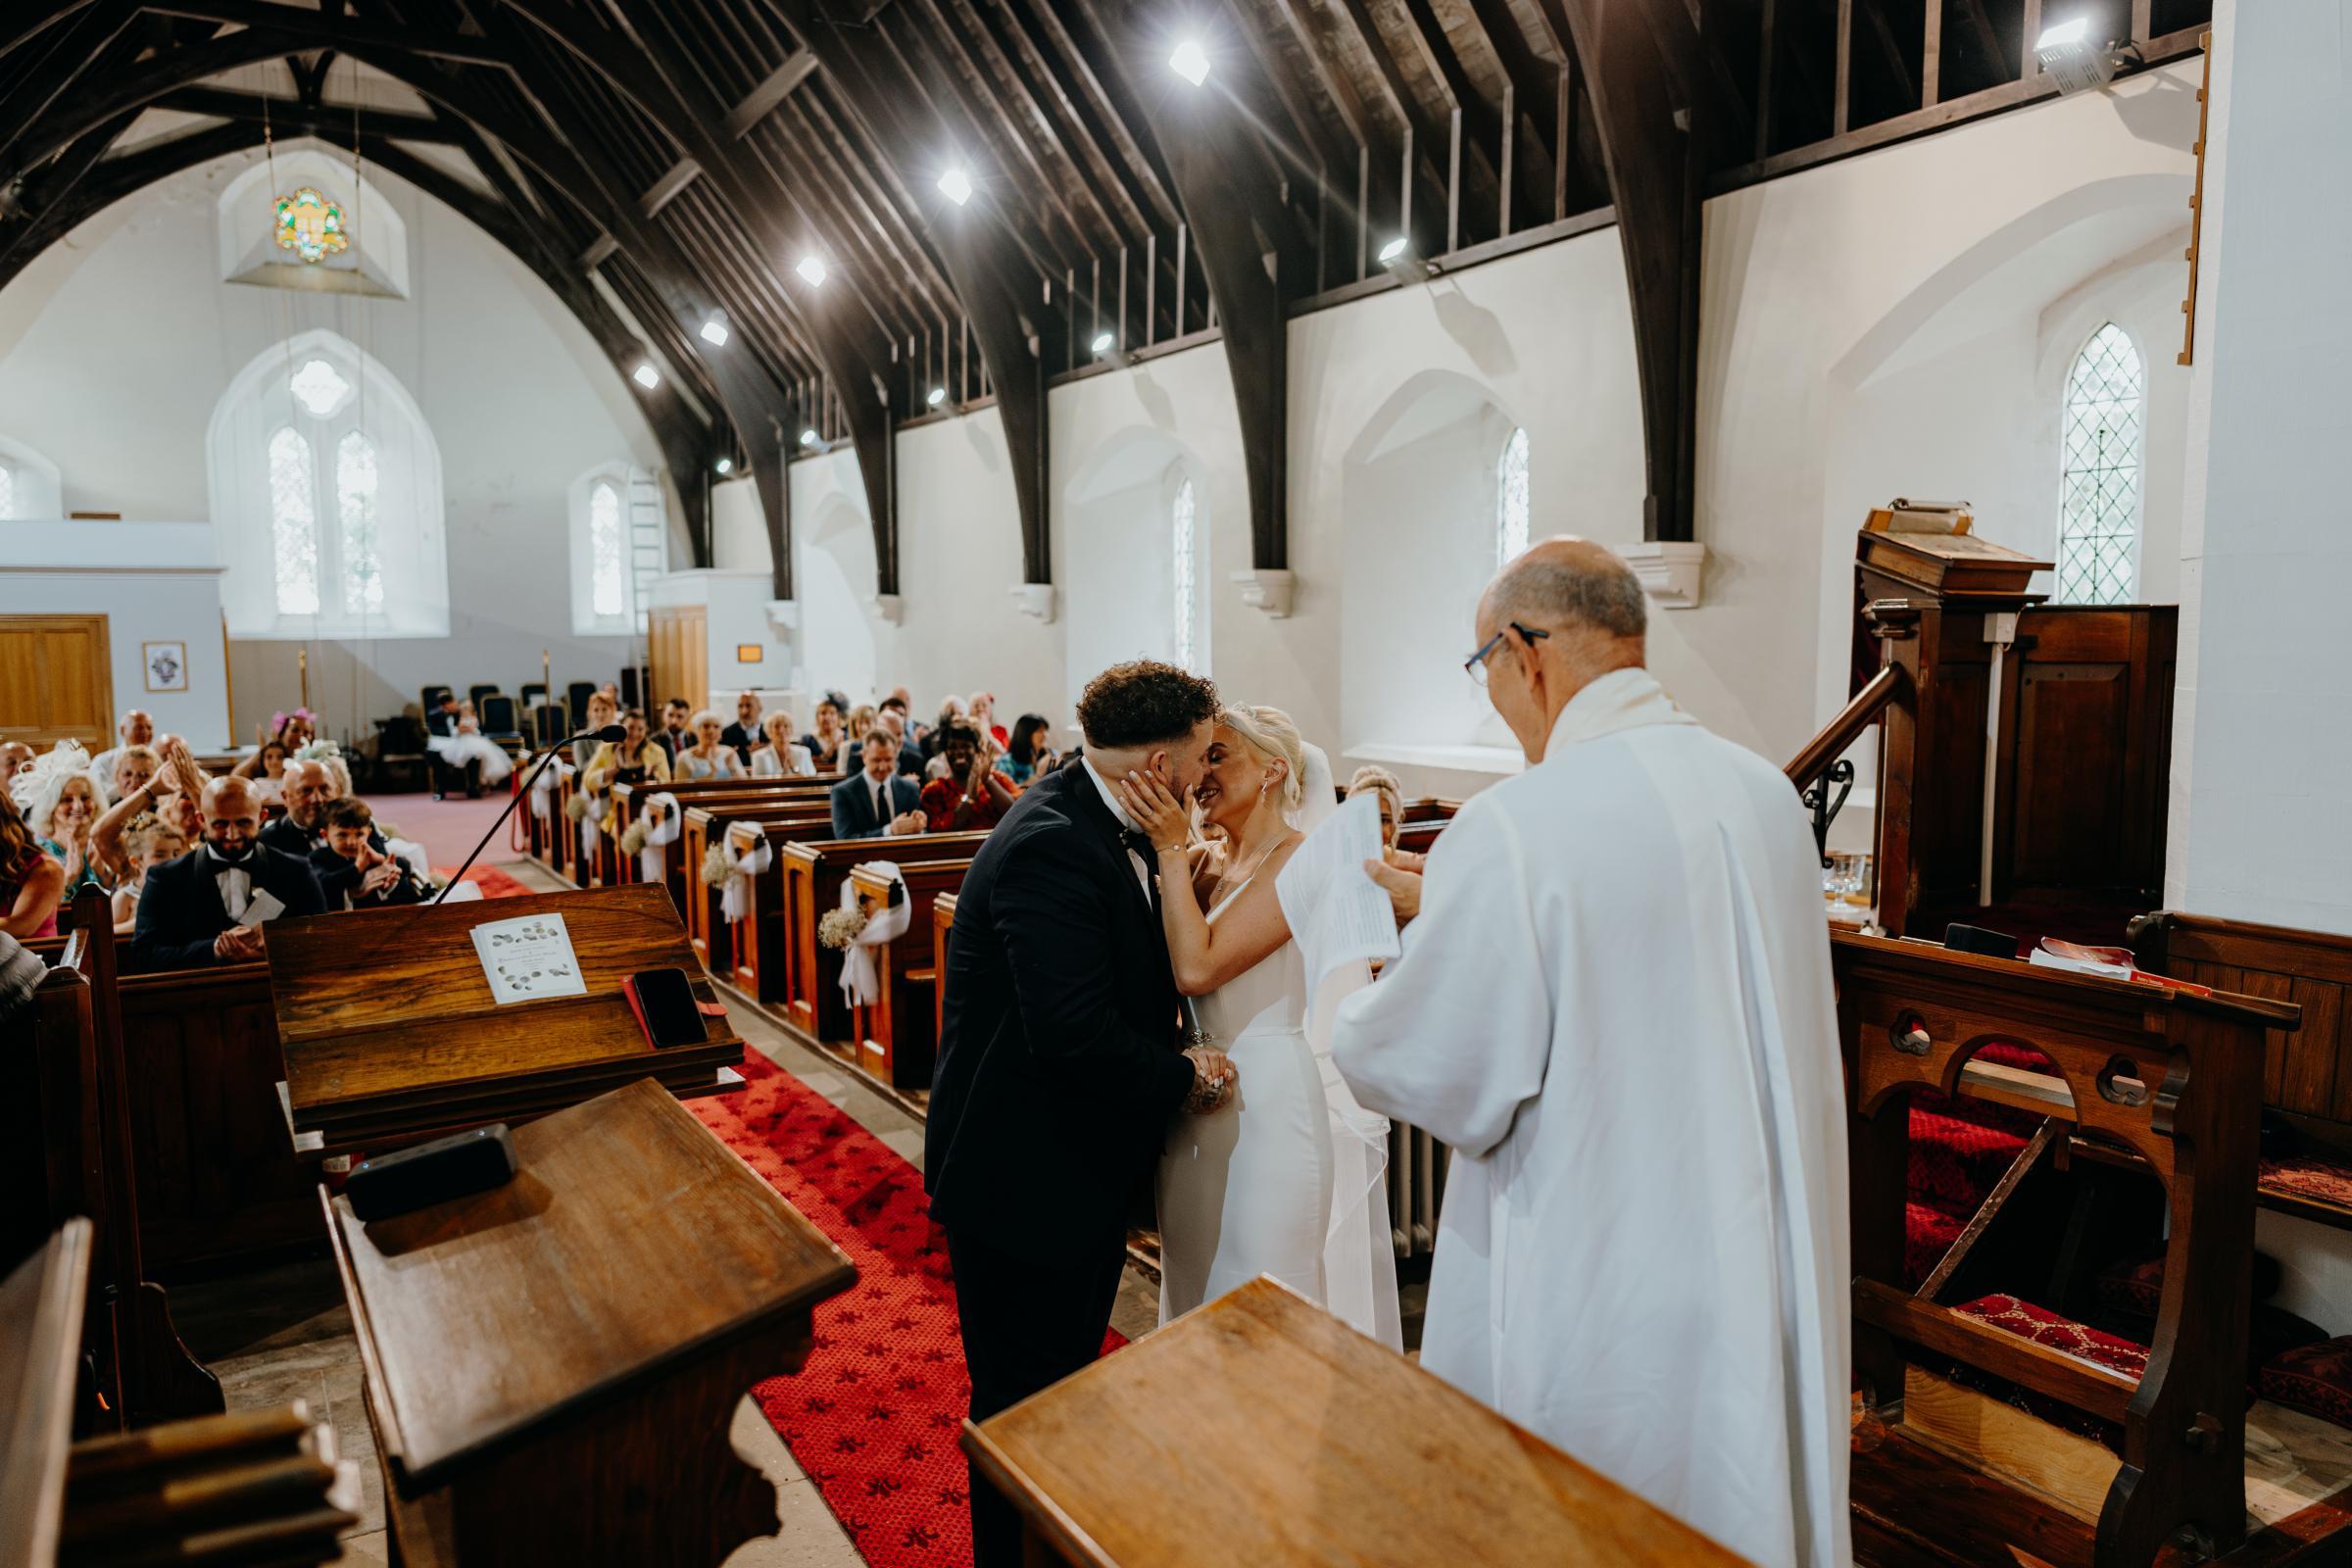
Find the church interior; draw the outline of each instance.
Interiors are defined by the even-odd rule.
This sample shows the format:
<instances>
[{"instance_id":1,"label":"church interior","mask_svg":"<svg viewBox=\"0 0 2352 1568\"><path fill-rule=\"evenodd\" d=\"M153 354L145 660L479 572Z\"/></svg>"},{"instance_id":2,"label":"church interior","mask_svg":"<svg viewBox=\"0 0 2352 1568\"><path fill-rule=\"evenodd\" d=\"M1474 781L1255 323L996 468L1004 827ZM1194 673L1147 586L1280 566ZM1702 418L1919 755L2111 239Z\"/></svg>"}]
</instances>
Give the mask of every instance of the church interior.
<instances>
[{"instance_id":1,"label":"church interior","mask_svg":"<svg viewBox=\"0 0 2352 1568\"><path fill-rule=\"evenodd\" d=\"M739 1568L1793 1562L1909 1568L2352 1563L2352 540L2322 458L2352 433L2337 351L2352 351L2352 0L15 0L0 37L0 1562L739 1564ZM1461 1042L1519 1028L1508 989L1551 990L1553 1046L1501 1145L1455 1148L1443 1097L1369 1110L1344 1000L1300 1012L1324 1183L1311 1243L1336 1249L1350 1177L1392 1313L1378 1326L1272 1268L1177 1312L1180 1221L1141 1181L1079 1359L984 1409L970 1254L930 1207L955 1051L1061 1063L1030 991L993 1041L975 1021L990 954L1031 985L1008 907L1023 827L1099 785L1153 944L1181 884L1109 780L1104 682L1139 668L1221 703L1208 759L1267 759L1295 801L1259 902L1313 955L1291 868L1375 828L1361 988L1396 997L1437 922L1484 906L1494 1003L1453 1016ZM1613 742L1531 738L1510 705L1604 619L1493 619L1545 560L1626 590L1613 622L1683 722L1770 764L1773 830L1800 845L1807 903L1722 979L1769 1012L1791 971L1823 982L1819 1096L1699 1037L1587 1038L1562 1025L1586 977L1499 935L1547 876L1627 916L1597 971L1638 1002L1687 934L1650 916L1682 869L1447 854ZM1563 1425L1512 1394L1526 1345L1689 1363L1692 1347L1572 1344L1594 1320L1569 1257L1726 1152L1698 1108L1725 1095L1830 1197L1779 1243L1836 1274L1831 1297L1778 1320L1837 1410L1769 1406L1795 1523L1731 1507L1740 1478L1679 1473L1696 1412L1635 1396ZM1516 1206L1520 1160L1623 1091L1615 1054L1681 1063L1691 1108L1635 1159ZM1550 1278L1476 1383L1441 1351L1449 1292L1505 1258ZM1203 783L1176 849L1240 899L1258 866ZM1188 1001L1159 1054L1239 1063L1240 1125L1271 1080ZM1660 1270L1706 1279L1715 1226L1646 1238ZM1708 1309L1774 1319L1723 1263Z\"/></svg>"}]
</instances>

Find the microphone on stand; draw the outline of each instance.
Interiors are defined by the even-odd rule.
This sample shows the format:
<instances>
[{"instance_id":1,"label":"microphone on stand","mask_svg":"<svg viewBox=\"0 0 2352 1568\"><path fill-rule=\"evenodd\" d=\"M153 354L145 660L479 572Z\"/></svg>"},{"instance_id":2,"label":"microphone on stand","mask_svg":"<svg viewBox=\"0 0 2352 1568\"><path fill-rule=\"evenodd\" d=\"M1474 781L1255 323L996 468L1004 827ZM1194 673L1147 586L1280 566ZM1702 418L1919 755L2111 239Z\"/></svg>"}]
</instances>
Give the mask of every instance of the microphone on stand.
<instances>
[{"instance_id":1,"label":"microphone on stand","mask_svg":"<svg viewBox=\"0 0 2352 1568\"><path fill-rule=\"evenodd\" d=\"M625 739L625 729L621 724L615 723L568 736L546 748L535 760L536 764L523 779L506 807L457 871L431 902L436 905L445 901L449 893L459 883L490 840L507 821L524 797L529 793L538 775L563 748L581 740L594 740L606 743L619 743Z\"/></svg>"}]
</instances>

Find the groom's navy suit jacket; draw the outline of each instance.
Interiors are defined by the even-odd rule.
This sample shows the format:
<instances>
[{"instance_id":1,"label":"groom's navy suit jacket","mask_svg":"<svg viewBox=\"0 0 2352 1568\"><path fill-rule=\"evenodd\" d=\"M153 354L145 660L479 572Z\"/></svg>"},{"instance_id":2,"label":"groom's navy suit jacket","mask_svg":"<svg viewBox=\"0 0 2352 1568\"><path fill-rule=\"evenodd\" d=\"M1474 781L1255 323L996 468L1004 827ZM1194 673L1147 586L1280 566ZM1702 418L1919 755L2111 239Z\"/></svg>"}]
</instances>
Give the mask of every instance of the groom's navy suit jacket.
<instances>
[{"instance_id":1,"label":"groom's navy suit jacket","mask_svg":"<svg viewBox=\"0 0 2352 1568\"><path fill-rule=\"evenodd\" d=\"M1195 1081L1179 1033L1179 1005L1159 920L1121 840L1119 824L1082 765L1074 762L1032 783L981 846L959 889L945 974L944 1020L926 1127L924 1172L933 1217L1015 1257L1065 1267L1074 1250L1122 1240L1130 1199L1161 1154L1168 1124Z\"/></svg>"}]
</instances>

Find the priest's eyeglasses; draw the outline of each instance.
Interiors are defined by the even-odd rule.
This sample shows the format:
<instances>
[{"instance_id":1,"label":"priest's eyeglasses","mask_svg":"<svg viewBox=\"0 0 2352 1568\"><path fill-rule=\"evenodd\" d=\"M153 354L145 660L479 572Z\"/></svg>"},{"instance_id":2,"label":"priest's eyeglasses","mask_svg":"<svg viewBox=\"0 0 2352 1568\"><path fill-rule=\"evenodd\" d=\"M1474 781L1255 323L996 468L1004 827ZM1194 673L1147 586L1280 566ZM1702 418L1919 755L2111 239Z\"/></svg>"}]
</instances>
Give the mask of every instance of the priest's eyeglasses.
<instances>
[{"instance_id":1,"label":"priest's eyeglasses","mask_svg":"<svg viewBox=\"0 0 2352 1568\"><path fill-rule=\"evenodd\" d=\"M1487 685L1489 661L1504 642L1508 632L1515 632L1531 647L1537 641L1548 638L1550 634L1547 630L1529 627L1514 620L1484 643L1464 662L1465 671L1474 683L1482 688Z\"/></svg>"}]
</instances>

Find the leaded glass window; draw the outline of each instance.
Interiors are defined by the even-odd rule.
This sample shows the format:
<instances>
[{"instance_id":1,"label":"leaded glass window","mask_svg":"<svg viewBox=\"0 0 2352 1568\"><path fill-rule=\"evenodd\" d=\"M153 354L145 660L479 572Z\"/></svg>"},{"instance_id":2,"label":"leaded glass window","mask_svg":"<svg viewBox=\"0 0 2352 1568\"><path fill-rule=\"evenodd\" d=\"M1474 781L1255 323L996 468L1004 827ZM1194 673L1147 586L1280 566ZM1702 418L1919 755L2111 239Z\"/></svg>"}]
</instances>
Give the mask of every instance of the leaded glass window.
<instances>
[{"instance_id":1,"label":"leaded glass window","mask_svg":"<svg viewBox=\"0 0 2352 1568\"><path fill-rule=\"evenodd\" d=\"M341 567L344 611L348 613L381 613L384 609L384 581L377 529L379 489L377 457L374 446L363 432L354 429L343 436L336 448L336 488L341 533Z\"/></svg>"},{"instance_id":2,"label":"leaded glass window","mask_svg":"<svg viewBox=\"0 0 2352 1568\"><path fill-rule=\"evenodd\" d=\"M349 382L324 359L311 359L289 377L289 389L314 417L324 418L338 410L351 389Z\"/></svg>"},{"instance_id":3,"label":"leaded glass window","mask_svg":"<svg viewBox=\"0 0 2352 1568\"><path fill-rule=\"evenodd\" d=\"M15 517L15 470L10 466L0 464L0 520Z\"/></svg>"},{"instance_id":4,"label":"leaded glass window","mask_svg":"<svg viewBox=\"0 0 2352 1568\"><path fill-rule=\"evenodd\" d=\"M1193 483L1188 477L1180 482L1171 505L1171 524L1174 641L1174 662L1189 671L1196 668L1197 581L1195 529L1196 507Z\"/></svg>"},{"instance_id":5,"label":"leaded glass window","mask_svg":"<svg viewBox=\"0 0 2352 1568\"><path fill-rule=\"evenodd\" d=\"M2144 370L2140 356L2127 333L2111 321L2094 332L2076 360L2068 380L2062 439L2064 470L2056 573L2058 602L2086 604L2126 603L2134 593L2139 529Z\"/></svg>"},{"instance_id":6,"label":"leaded glass window","mask_svg":"<svg viewBox=\"0 0 2352 1568\"><path fill-rule=\"evenodd\" d=\"M1495 530L1497 564L1506 564L1527 549L1529 537L1528 441L1524 429L1514 429L1503 447L1497 465Z\"/></svg>"},{"instance_id":7,"label":"leaded glass window","mask_svg":"<svg viewBox=\"0 0 2352 1568\"><path fill-rule=\"evenodd\" d=\"M275 600L280 614L308 615L318 612L318 556L314 465L310 444L291 426L282 426L272 435L269 447L270 487L275 569Z\"/></svg>"},{"instance_id":8,"label":"leaded glass window","mask_svg":"<svg viewBox=\"0 0 2352 1568\"><path fill-rule=\"evenodd\" d=\"M589 526L591 553L591 600L593 612L600 616L624 614L626 574L621 504L618 489L610 481L600 480L593 486L589 504Z\"/></svg>"}]
</instances>

